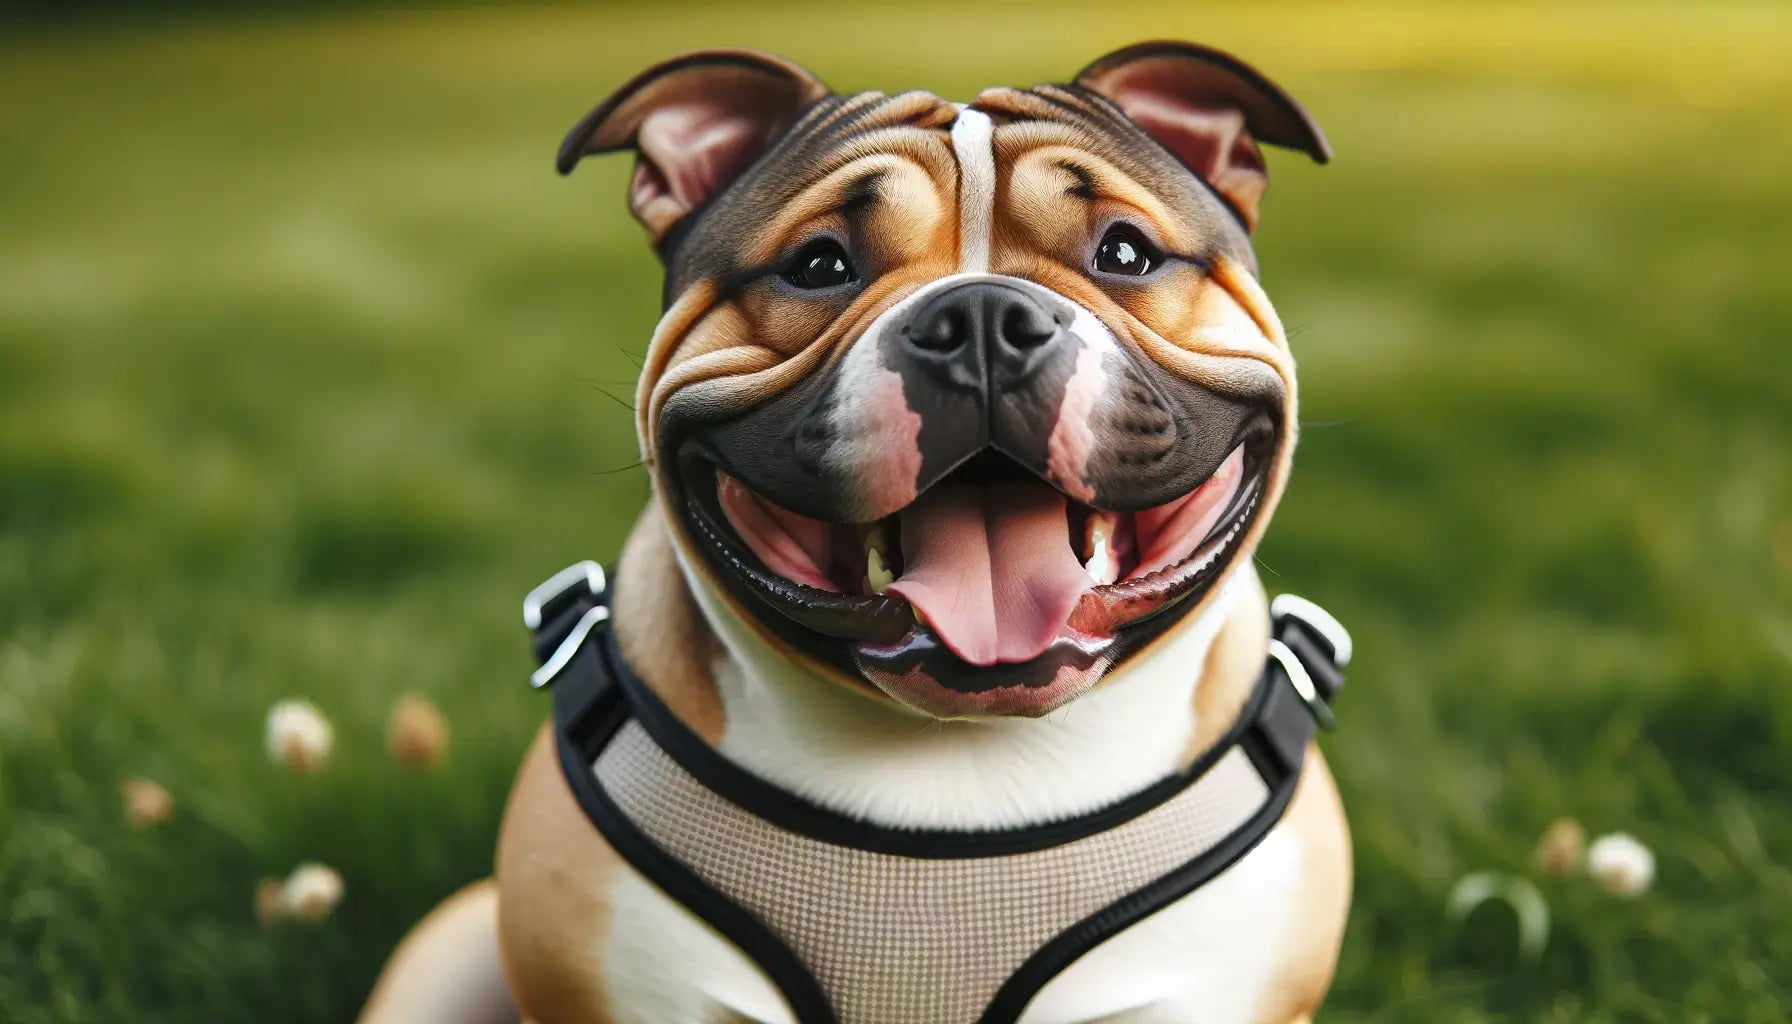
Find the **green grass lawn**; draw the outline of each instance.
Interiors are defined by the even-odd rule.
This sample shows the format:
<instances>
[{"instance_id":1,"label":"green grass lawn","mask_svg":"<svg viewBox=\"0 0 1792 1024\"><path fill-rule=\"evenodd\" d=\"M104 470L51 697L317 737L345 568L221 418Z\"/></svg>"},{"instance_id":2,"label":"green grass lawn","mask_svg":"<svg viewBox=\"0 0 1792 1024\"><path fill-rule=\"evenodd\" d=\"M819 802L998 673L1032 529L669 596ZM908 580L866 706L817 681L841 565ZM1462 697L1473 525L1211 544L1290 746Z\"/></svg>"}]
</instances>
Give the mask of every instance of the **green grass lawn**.
<instances>
[{"instance_id":1,"label":"green grass lawn","mask_svg":"<svg viewBox=\"0 0 1792 1024\"><path fill-rule=\"evenodd\" d=\"M1261 557L1268 585L1310 595L1341 613L1360 641L1340 732L1326 740L1358 844L1357 899L1327 1022L1773 1022L1792 1007L1792 240L1792 9L1292 8L1208 11L1180 5L1006 14L961 5L922 17L844 8L336 15L224 24L0 30L0 1002L0 1022L343 1021L353 1014L393 941L439 897L486 872L510 775L547 701L527 691L521 592L568 560L611 556L645 493L624 398L657 310L655 263L622 205L623 161L595 162L567 181L550 173L558 137L589 104L650 59L702 44L755 45L795 56L842 88L922 86L964 99L981 84L1059 79L1099 52L1138 38L1180 35L1236 49L1302 96L1335 141L1331 168L1276 158L1259 253L1301 361L1305 432L1293 484ZM1480 868L1525 873L1536 836L1557 815L1640 835L1660 858L1655 890L1623 902L1580 882L1540 880L1557 925L1540 961L1519 958L1498 907L1453 924L1441 909L1455 879ZM328 924L260 930L250 911L254 882L313 858L341 869L348 896ZM265 709L284 696L309 696L335 721L338 753L317 777L279 771L260 750ZM435 698L455 729L450 761L434 774L400 771L382 751L385 714L405 690ZM119 811L122 778L158 778L180 801L170 825L134 833Z\"/></svg>"}]
</instances>

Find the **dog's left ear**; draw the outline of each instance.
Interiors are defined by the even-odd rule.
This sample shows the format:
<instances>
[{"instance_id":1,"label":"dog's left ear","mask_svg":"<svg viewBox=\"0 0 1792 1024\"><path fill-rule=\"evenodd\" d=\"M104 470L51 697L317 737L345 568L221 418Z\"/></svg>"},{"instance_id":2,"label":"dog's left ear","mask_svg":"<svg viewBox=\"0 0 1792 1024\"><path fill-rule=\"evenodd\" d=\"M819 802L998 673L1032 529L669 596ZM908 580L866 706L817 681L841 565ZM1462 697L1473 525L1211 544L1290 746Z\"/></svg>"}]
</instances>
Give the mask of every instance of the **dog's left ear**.
<instances>
[{"instance_id":1,"label":"dog's left ear","mask_svg":"<svg viewBox=\"0 0 1792 1024\"><path fill-rule=\"evenodd\" d=\"M1096 60L1076 75L1075 84L1108 98L1231 204L1249 231L1254 229L1268 177L1258 142L1300 150L1322 164L1332 155L1321 130L1298 102L1250 66L1221 51L1189 43L1166 41L1133 45Z\"/></svg>"},{"instance_id":2,"label":"dog's left ear","mask_svg":"<svg viewBox=\"0 0 1792 1024\"><path fill-rule=\"evenodd\" d=\"M809 107L831 93L827 86L805 69L775 56L748 50L716 49L689 53L646 69L583 117L566 136L558 152L557 169L567 175L585 155L634 149L638 157L628 196L631 208L659 244L673 225L733 181Z\"/></svg>"}]
</instances>

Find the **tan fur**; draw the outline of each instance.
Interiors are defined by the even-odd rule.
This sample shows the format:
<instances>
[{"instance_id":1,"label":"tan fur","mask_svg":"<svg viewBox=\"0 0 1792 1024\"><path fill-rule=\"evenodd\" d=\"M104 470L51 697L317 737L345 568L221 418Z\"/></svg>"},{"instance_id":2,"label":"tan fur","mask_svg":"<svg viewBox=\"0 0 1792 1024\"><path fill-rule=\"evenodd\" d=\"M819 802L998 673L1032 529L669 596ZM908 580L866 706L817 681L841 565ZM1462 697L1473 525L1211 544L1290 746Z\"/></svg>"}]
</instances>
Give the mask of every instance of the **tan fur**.
<instances>
[{"instance_id":1,"label":"tan fur","mask_svg":"<svg viewBox=\"0 0 1792 1024\"><path fill-rule=\"evenodd\" d=\"M624 658L682 720L712 745L720 741L725 720L723 710L709 671L721 646L702 616L678 567L669 533L658 506L652 504L642 513L623 548L621 563L628 566L628 578L615 584L614 627Z\"/></svg>"},{"instance_id":2,"label":"tan fur","mask_svg":"<svg viewBox=\"0 0 1792 1024\"><path fill-rule=\"evenodd\" d=\"M1184 766L1190 765L1221 738L1237 719L1261 674L1268 640L1268 605L1261 583L1253 580L1248 588L1240 587L1232 612L1216 637L1203 667L1202 682L1195 688L1194 701L1195 726L1185 755Z\"/></svg>"},{"instance_id":3,"label":"tan fur","mask_svg":"<svg viewBox=\"0 0 1792 1024\"><path fill-rule=\"evenodd\" d=\"M408 1024L425 1021L477 1021L489 1023L514 1020L496 943L497 885L489 878L469 886L448 898L415 927L393 954L359 1019L365 1024Z\"/></svg>"},{"instance_id":4,"label":"tan fur","mask_svg":"<svg viewBox=\"0 0 1792 1024\"><path fill-rule=\"evenodd\" d=\"M1255 1015L1261 1021L1310 1021L1330 986L1346 921L1352 888L1352 849L1343 807L1327 763L1315 744L1308 747L1306 764L1292 801L1281 825L1300 837L1304 852L1298 904L1303 908L1300 925L1291 936L1272 984Z\"/></svg>"},{"instance_id":5,"label":"tan fur","mask_svg":"<svg viewBox=\"0 0 1792 1024\"><path fill-rule=\"evenodd\" d=\"M521 1012L543 1024L607 1024L609 1018L601 944L608 927L608 893L616 872L626 870L622 861L592 827L570 792L560 771L549 727L543 726L526 756L513 788L500 833L496 879L499 890L498 937L507 979Z\"/></svg>"}]
</instances>

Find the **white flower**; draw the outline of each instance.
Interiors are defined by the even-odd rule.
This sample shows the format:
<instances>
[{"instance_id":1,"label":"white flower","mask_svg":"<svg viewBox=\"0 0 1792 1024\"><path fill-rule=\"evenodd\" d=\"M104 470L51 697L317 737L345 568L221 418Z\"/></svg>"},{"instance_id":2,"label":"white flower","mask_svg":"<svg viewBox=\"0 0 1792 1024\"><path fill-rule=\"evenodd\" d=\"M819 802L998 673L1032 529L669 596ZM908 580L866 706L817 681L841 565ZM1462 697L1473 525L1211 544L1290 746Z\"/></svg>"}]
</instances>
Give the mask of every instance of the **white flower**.
<instances>
[{"instance_id":1,"label":"white flower","mask_svg":"<svg viewBox=\"0 0 1792 1024\"><path fill-rule=\"evenodd\" d=\"M274 705L269 711L266 728L266 745L269 758L298 770L309 772L321 767L329 755L333 740L333 728L313 704L303 700L284 700Z\"/></svg>"},{"instance_id":2,"label":"white flower","mask_svg":"<svg viewBox=\"0 0 1792 1024\"><path fill-rule=\"evenodd\" d=\"M1605 890L1619 896L1636 896L1649 888L1654 878L1655 862L1652 852L1633 836L1625 833L1614 833L1598 837L1588 849L1586 861L1589 875Z\"/></svg>"},{"instance_id":3,"label":"white flower","mask_svg":"<svg viewBox=\"0 0 1792 1024\"><path fill-rule=\"evenodd\" d=\"M285 881L281 890L281 904L286 915L305 920L316 921L327 917L341 899L344 889L343 880L337 871L319 863L311 862L300 865Z\"/></svg>"}]
</instances>

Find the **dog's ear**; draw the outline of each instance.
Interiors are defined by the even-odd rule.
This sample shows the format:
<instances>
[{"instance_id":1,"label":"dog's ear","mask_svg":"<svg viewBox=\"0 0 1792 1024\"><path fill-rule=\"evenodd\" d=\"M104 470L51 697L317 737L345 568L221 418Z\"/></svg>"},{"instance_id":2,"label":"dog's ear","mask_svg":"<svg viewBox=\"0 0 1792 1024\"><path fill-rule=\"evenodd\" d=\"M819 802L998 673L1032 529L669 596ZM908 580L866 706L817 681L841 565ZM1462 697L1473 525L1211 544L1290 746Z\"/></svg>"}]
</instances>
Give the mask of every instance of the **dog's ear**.
<instances>
[{"instance_id":1,"label":"dog's ear","mask_svg":"<svg viewBox=\"0 0 1792 1024\"><path fill-rule=\"evenodd\" d=\"M1254 229L1268 177L1258 142L1296 149L1324 164L1332 154L1321 130L1298 102L1254 69L1226 53L1194 44L1164 41L1133 45L1096 60L1076 75L1075 84L1108 98L1233 206L1248 230Z\"/></svg>"},{"instance_id":2,"label":"dog's ear","mask_svg":"<svg viewBox=\"0 0 1792 1024\"><path fill-rule=\"evenodd\" d=\"M747 50L715 49L686 54L653 66L632 79L581 119L564 138L557 156L558 172L568 175L585 155L633 148L638 158L629 191L629 206L658 243L677 222L740 175L804 110L830 93L828 87L804 69L774 56Z\"/></svg>"}]
</instances>

